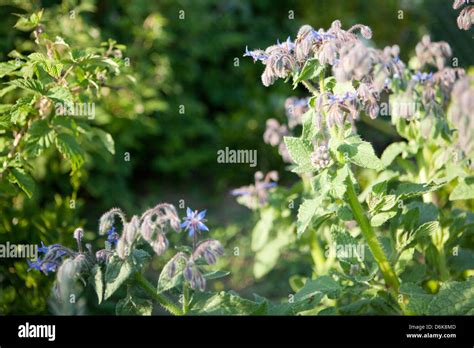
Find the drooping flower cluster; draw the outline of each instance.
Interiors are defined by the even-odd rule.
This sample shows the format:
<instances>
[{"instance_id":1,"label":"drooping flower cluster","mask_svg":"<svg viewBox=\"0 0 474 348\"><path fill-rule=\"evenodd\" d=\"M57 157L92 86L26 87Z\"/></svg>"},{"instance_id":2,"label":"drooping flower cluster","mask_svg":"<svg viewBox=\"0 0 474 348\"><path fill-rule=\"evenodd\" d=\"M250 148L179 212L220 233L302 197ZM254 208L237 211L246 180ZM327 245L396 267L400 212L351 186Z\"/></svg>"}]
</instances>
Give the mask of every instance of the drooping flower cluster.
<instances>
[{"instance_id":1,"label":"drooping flower cluster","mask_svg":"<svg viewBox=\"0 0 474 348\"><path fill-rule=\"evenodd\" d=\"M198 259L203 259L209 265L214 265L217 261L217 257L224 255L224 249L219 241L215 240L205 240L198 243L191 254L189 255L183 252L177 254L167 263L168 277L173 278L180 263L183 265L183 275L185 280L189 282L191 288L201 290L199 291L204 291L206 286L206 280L200 268L197 263Z\"/></svg>"},{"instance_id":2,"label":"drooping flower cluster","mask_svg":"<svg viewBox=\"0 0 474 348\"><path fill-rule=\"evenodd\" d=\"M267 203L268 199L268 190L276 186L277 185L276 181L278 181L278 173L275 171L271 171L264 175L260 170L254 174L255 180L255 184L253 185L243 186L239 188L232 190L231 194L238 197L238 202L250 209L256 209L263 206Z\"/></svg>"},{"instance_id":3,"label":"drooping flower cluster","mask_svg":"<svg viewBox=\"0 0 474 348\"><path fill-rule=\"evenodd\" d=\"M174 275L176 268L176 262L184 259L186 264L183 270L183 276L193 289L204 290L206 282L201 269L196 262L200 259L204 259L209 266L216 263L218 257L224 255L224 250L220 242L216 240L207 240L197 243L198 232L209 231L208 227L204 224L206 211L194 211L188 207L186 217L181 221L174 206L166 203L162 203L144 212L140 217L135 215L128 221L120 208L114 208L102 215L99 222L99 234L108 236L104 248L94 253L90 244L86 244L83 251L82 242L84 234L83 228L77 228L72 236L77 240L78 250L74 251L58 244L46 246L42 243L39 251L45 254L43 259L39 258L34 262L28 261L30 268L41 271L46 274L57 271L57 285L55 291L58 297L62 297L61 288L70 288L72 284L80 274L90 272L94 266L108 264L111 256L115 254L122 259L127 258L138 245L143 241L149 244L157 255L163 254L170 245L166 236L169 229L179 232L183 227L194 240L192 251L189 256L183 252L178 253L169 262L170 267L168 271ZM122 225L122 234L117 233L116 221L117 217Z\"/></svg>"},{"instance_id":4,"label":"drooping flower cluster","mask_svg":"<svg viewBox=\"0 0 474 348\"><path fill-rule=\"evenodd\" d=\"M473 1L467 0L454 0L453 4L453 8L456 10L460 9L463 5L466 5L461 11L458 16L457 21L458 28L464 30L469 30L474 22L474 6L469 3Z\"/></svg>"},{"instance_id":5,"label":"drooping flower cluster","mask_svg":"<svg viewBox=\"0 0 474 348\"><path fill-rule=\"evenodd\" d=\"M358 40L355 32L359 30L363 37L370 39L372 35L370 28L359 24L352 27L346 31L341 29L341 25L340 21L334 21L329 30L325 31L323 29L315 30L310 25L305 25L300 28L294 44L289 37L286 42L273 45L264 50L258 49L250 52L247 47L244 56L252 57L256 61L260 61L266 66L262 76L262 81L265 86L269 86L275 82L278 78L286 78L292 74L300 71L307 60L314 57L318 58L321 64L337 65L341 57L345 59L341 63L341 72L345 72L344 68L351 70L356 69L358 73L363 74L362 70L357 70L354 61L349 60L353 58L346 59L345 55L350 53L352 46L357 44ZM358 54L355 50L352 54Z\"/></svg>"}]
</instances>

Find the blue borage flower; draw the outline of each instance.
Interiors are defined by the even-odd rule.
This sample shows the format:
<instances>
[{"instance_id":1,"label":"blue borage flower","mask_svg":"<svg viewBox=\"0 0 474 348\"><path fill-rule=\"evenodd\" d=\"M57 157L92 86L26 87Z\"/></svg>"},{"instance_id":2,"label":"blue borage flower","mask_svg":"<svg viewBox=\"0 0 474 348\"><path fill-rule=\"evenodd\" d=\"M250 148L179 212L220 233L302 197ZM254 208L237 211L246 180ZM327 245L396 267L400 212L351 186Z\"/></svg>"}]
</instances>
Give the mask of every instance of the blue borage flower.
<instances>
[{"instance_id":1,"label":"blue borage flower","mask_svg":"<svg viewBox=\"0 0 474 348\"><path fill-rule=\"evenodd\" d=\"M112 226L107 232L107 241L112 245L116 245L119 239L119 236L114 226Z\"/></svg>"},{"instance_id":2,"label":"blue borage flower","mask_svg":"<svg viewBox=\"0 0 474 348\"><path fill-rule=\"evenodd\" d=\"M208 227L203 223L206 221L205 217L207 210L204 210L200 212L197 210L194 211L188 207L186 211L187 215L184 219L184 222L180 226L186 230L189 230L189 236L192 237L200 231L209 231Z\"/></svg>"},{"instance_id":3,"label":"blue borage flower","mask_svg":"<svg viewBox=\"0 0 474 348\"><path fill-rule=\"evenodd\" d=\"M428 81L431 81L433 76L433 74L431 71L429 74L425 73L421 73L419 70L415 75L412 76L412 80L419 83L423 84Z\"/></svg>"},{"instance_id":4,"label":"blue borage flower","mask_svg":"<svg viewBox=\"0 0 474 348\"><path fill-rule=\"evenodd\" d=\"M67 255L75 255L75 253L71 250L58 244L54 244L50 246L46 246L42 241L41 244L41 248L38 249L38 251L45 254L44 258L42 259L38 257L36 261L32 261L28 260L27 261L29 267L28 271L33 269L41 271L47 275L49 271L50 272L54 272L59 267L63 260L63 257Z\"/></svg>"}]
</instances>

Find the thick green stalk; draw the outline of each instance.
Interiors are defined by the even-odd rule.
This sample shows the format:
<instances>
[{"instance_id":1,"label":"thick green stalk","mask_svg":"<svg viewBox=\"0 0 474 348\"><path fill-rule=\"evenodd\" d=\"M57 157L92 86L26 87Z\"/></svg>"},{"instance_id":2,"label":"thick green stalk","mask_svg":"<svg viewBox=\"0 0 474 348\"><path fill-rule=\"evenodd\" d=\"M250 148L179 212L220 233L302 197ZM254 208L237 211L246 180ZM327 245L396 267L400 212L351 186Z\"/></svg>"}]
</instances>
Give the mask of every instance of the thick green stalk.
<instances>
[{"instance_id":1,"label":"thick green stalk","mask_svg":"<svg viewBox=\"0 0 474 348\"><path fill-rule=\"evenodd\" d=\"M174 315L179 316L183 315L183 313L179 307L175 305L172 301L162 294L157 293L156 289L152 285L150 282L143 277L141 273L136 273L135 278L138 284L152 299L160 304L163 308L169 312Z\"/></svg>"},{"instance_id":2,"label":"thick green stalk","mask_svg":"<svg viewBox=\"0 0 474 348\"><path fill-rule=\"evenodd\" d=\"M183 296L182 311L184 315L186 315L189 309L189 288L186 281L184 281L183 284Z\"/></svg>"},{"instance_id":3,"label":"thick green stalk","mask_svg":"<svg viewBox=\"0 0 474 348\"><path fill-rule=\"evenodd\" d=\"M386 283L393 295L397 298L399 287L399 281L392 267L389 262L387 257L368 219L365 214L362 206L358 200L351 178L348 176L346 180L346 185L347 189L346 193L348 198L351 209L355 218L359 225L367 243L381 271Z\"/></svg>"}]
</instances>

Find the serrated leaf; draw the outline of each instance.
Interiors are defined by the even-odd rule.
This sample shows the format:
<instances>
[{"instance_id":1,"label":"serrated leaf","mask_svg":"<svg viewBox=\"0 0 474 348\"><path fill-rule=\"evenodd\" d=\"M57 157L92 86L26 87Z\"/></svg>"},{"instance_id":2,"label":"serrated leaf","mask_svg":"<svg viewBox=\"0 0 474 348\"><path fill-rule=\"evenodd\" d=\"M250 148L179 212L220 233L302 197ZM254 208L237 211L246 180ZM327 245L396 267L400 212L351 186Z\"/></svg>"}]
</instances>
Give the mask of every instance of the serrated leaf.
<instances>
[{"instance_id":1,"label":"serrated leaf","mask_svg":"<svg viewBox=\"0 0 474 348\"><path fill-rule=\"evenodd\" d=\"M474 176L470 176L472 177L463 178L459 178L457 184L451 193L449 197L449 200L453 201L454 200L465 200L474 199Z\"/></svg>"},{"instance_id":2,"label":"serrated leaf","mask_svg":"<svg viewBox=\"0 0 474 348\"><path fill-rule=\"evenodd\" d=\"M8 178L11 183L16 184L24 191L29 198L32 196L35 185L35 183L33 179L30 175L26 173L24 169L20 168L11 168L9 172L9 174Z\"/></svg>"},{"instance_id":3,"label":"serrated leaf","mask_svg":"<svg viewBox=\"0 0 474 348\"><path fill-rule=\"evenodd\" d=\"M440 188L445 185L445 182L439 184L433 183L403 183L399 185L395 193L401 200L415 197L420 196L426 193L438 190Z\"/></svg>"},{"instance_id":4,"label":"serrated leaf","mask_svg":"<svg viewBox=\"0 0 474 348\"><path fill-rule=\"evenodd\" d=\"M322 276L318 278L313 280L307 280L304 286L300 291L295 294L294 299L296 301L303 301L308 299L313 298L315 303L319 303L325 295L332 299L337 298L342 290L341 286L330 276Z\"/></svg>"},{"instance_id":5,"label":"serrated leaf","mask_svg":"<svg viewBox=\"0 0 474 348\"><path fill-rule=\"evenodd\" d=\"M137 315L148 316L152 314L153 305L152 301L143 299L133 296L128 295L125 298L118 301L116 307L116 315Z\"/></svg>"},{"instance_id":6,"label":"serrated leaf","mask_svg":"<svg viewBox=\"0 0 474 348\"><path fill-rule=\"evenodd\" d=\"M45 93L45 90L43 84L38 80L33 79L29 78L31 79L18 79L8 82L9 85L13 86L38 93L43 94Z\"/></svg>"},{"instance_id":7,"label":"serrated leaf","mask_svg":"<svg viewBox=\"0 0 474 348\"><path fill-rule=\"evenodd\" d=\"M325 213L322 204L322 197L318 197L314 199L307 199L303 201L298 210L297 223L297 237L300 238L303 233L307 230L309 226L313 224L318 225L325 221L332 214Z\"/></svg>"},{"instance_id":8,"label":"serrated leaf","mask_svg":"<svg viewBox=\"0 0 474 348\"><path fill-rule=\"evenodd\" d=\"M71 93L68 88L61 86L57 86L52 88L47 92L47 96L56 103L59 103L68 105L72 103L73 101L73 97Z\"/></svg>"},{"instance_id":9,"label":"serrated leaf","mask_svg":"<svg viewBox=\"0 0 474 348\"><path fill-rule=\"evenodd\" d=\"M58 133L55 138L55 143L58 150L71 164L73 172L74 171L81 167L84 162L84 152L76 140L72 135L64 133Z\"/></svg>"},{"instance_id":10,"label":"serrated leaf","mask_svg":"<svg viewBox=\"0 0 474 348\"><path fill-rule=\"evenodd\" d=\"M11 122L14 124L22 123L27 119L28 115L34 111L34 109L31 105L31 98L19 98L13 106L11 107L10 112Z\"/></svg>"},{"instance_id":11,"label":"serrated leaf","mask_svg":"<svg viewBox=\"0 0 474 348\"><path fill-rule=\"evenodd\" d=\"M49 127L47 120L35 120L31 125L28 131L27 136L26 142L25 149L30 155L34 156L38 156L54 142L55 136L53 129Z\"/></svg>"},{"instance_id":12,"label":"serrated leaf","mask_svg":"<svg viewBox=\"0 0 474 348\"><path fill-rule=\"evenodd\" d=\"M208 293L204 293L196 294L191 307L192 308L191 312L195 314L204 315L261 315L266 313L267 309L267 302L260 302L260 303L243 298L234 292L225 292L223 291L216 294Z\"/></svg>"},{"instance_id":13,"label":"serrated leaf","mask_svg":"<svg viewBox=\"0 0 474 348\"><path fill-rule=\"evenodd\" d=\"M287 149L292 160L300 166L304 166L311 165L311 154L313 150L312 144L299 138L291 137L284 137L284 141Z\"/></svg>"},{"instance_id":14,"label":"serrated leaf","mask_svg":"<svg viewBox=\"0 0 474 348\"><path fill-rule=\"evenodd\" d=\"M343 140L345 142L338 147L338 151L342 153L349 161L361 167L378 170L380 170L384 168L382 161L377 157L371 144L365 141L361 140L359 136L353 135Z\"/></svg>"},{"instance_id":15,"label":"serrated leaf","mask_svg":"<svg viewBox=\"0 0 474 348\"><path fill-rule=\"evenodd\" d=\"M371 226L376 227L383 225L384 223L393 217L398 213L394 211L390 211L388 212L382 212L375 215L371 218L370 222Z\"/></svg>"},{"instance_id":16,"label":"serrated leaf","mask_svg":"<svg viewBox=\"0 0 474 348\"><path fill-rule=\"evenodd\" d=\"M406 310L415 315L474 315L474 279L471 278L465 281L451 281L442 283L438 293L434 295L425 293L422 288L409 283L401 286L400 291L407 299L408 303L406 306Z\"/></svg>"}]
</instances>

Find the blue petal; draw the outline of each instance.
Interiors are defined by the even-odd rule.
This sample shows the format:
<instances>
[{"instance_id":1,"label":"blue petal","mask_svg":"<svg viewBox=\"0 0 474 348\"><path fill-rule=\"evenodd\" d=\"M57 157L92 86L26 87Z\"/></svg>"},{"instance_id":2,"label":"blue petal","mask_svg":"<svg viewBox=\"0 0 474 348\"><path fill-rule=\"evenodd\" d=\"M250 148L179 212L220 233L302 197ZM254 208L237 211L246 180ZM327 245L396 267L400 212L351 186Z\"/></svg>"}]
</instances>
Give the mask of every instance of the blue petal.
<instances>
[{"instance_id":1,"label":"blue petal","mask_svg":"<svg viewBox=\"0 0 474 348\"><path fill-rule=\"evenodd\" d=\"M189 231L189 235L188 233L189 237L193 237L195 232L193 228L192 227Z\"/></svg>"},{"instance_id":2,"label":"blue petal","mask_svg":"<svg viewBox=\"0 0 474 348\"><path fill-rule=\"evenodd\" d=\"M185 220L187 221L182 222L181 224L181 228L187 228L189 224L189 221Z\"/></svg>"},{"instance_id":3,"label":"blue petal","mask_svg":"<svg viewBox=\"0 0 474 348\"><path fill-rule=\"evenodd\" d=\"M197 225L200 230L205 231L209 231L209 230L206 225L205 226L202 222L198 222L198 225Z\"/></svg>"},{"instance_id":4,"label":"blue petal","mask_svg":"<svg viewBox=\"0 0 474 348\"><path fill-rule=\"evenodd\" d=\"M186 212L187 216L187 217L191 217L193 213L192 209L188 207L187 208Z\"/></svg>"},{"instance_id":5,"label":"blue petal","mask_svg":"<svg viewBox=\"0 0 474 348\"><path fill-rule=\"evenodd\" d=\"M205 217L207 210L205 210L201 211L197 216L197 219L200 220L201 220Z\"/></svg>"}]
</instances>

